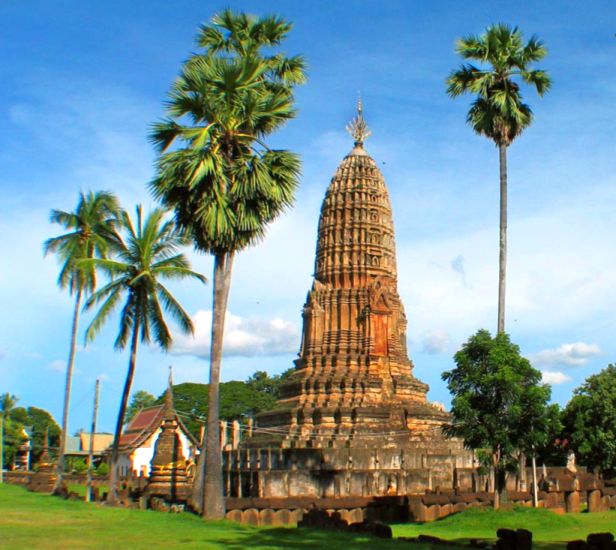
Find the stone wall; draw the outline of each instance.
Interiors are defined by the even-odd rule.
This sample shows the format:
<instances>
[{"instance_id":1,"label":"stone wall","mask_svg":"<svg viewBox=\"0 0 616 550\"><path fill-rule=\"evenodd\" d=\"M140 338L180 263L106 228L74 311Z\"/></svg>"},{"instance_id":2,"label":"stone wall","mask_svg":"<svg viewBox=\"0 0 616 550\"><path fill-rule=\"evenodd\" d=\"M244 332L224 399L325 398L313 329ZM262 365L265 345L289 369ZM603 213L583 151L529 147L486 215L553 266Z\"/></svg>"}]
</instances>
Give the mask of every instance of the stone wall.
<instances>
[{"instance_id":1,"label":"stone wall","mask_svg":"<svg viewBox=\"0 0 616 550\"><path fill-rule=\"evenodd\" d=\"M462 453L455 442L445 441L442 445L411 442L402 447L394 448L270 449L249 449L241 448L223 452L223 468L226 497L297 497L302 496L327 498L338 497L369 497L390 494L408 494L419 493L438 487L454 488L456 484L456 469L463 471L472 464L470 453ZM475 490L471 480L468 489ZM461 481L469 477L459 475Z\"/></svg>"},{"instance_id":2,"label":"stone wall","mask_svg":"<svg viewBox=\"0 0 616 550\"><path fill-rule=\"evenodd\" d=\"M493 506L493 494L485 492L474 492L438 488L423 494L391 496L347 497L322 498L307 496L288 498L226 498L227 519L252 525L274 526L281 525L297 525L316 510L321 511L318 515L320 523L326 523L325 515L331 519L332 528L344 521L348 525L360 522L382 522L389 523L412 522L431 522L474 507ZM541 486L547 489L538 492L538 506L562 513L579 512L585 502L589 513L616 509L616 481L604 482L589 474L583 474L572 482L563 475L555 484L554 477L541 479ZM508 491L508 501L517 505L532 506L532 494L525 491Z\"/></svg>"}]
</instances>

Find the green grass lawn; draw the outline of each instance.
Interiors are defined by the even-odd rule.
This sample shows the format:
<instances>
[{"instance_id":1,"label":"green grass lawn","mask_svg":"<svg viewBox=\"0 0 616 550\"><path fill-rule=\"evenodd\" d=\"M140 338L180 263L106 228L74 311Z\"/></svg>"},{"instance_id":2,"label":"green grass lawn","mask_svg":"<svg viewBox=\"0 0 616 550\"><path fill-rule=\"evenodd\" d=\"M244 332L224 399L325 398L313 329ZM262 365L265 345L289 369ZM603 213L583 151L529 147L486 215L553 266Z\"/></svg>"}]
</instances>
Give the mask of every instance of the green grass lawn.
<instances>
[{"instance_id":1,"label":"green grass lawn","mask_svg":"<svg viewBox=\"0 0 616 550\"><path fill-rule=\"evenodd\" d=\"M207 549L222 548L235 550L252 549L317 549L324 548L328 550L375 549L397 549L408 548L408 544L393 540L384 540L340 532L287 528L256 528L225 521L215 522L206 522L191 514L168 514L156 512L113 508L27 492L23 487L0 485L0 546L1 550L48 549L127 549L131 550L148 549ZM413 546L418 550L429 547Z\"/></svg>"},{"instance_id":2,"label":"green grass lawn","mask_svg":"<svg viewBox=\"0 0 616 550\"><path fill-rule=\"evenodd\" d=\"M589 533L608 532L616 533L616 511L589 514L587 513L558 515L548 510L519 507L514 507L513 510L496 511L482 508L471 509L463 513L450 516L442 520L426 524L402 524L393 526L394 536L414 537L420 534L430 535L449 540L465 543L471 538L495 540L497 529L501 527L514 529L523 528L530 530L533 534L533 541L539 549L563 548L567 541L586 538Z\"/></svg>"},{"instance_id":3,"label":"green grass lawn","mask_svg":"<svg viewBox=\"0 0 616 550\"><path fill-rule=\"evenodd\" d=\"M386 540L340 532L287 528L256 528L225 521L206 522L191 514L169 514L147 511L113 508L27 492L23 487L0 485L0 549L110 549L127 548L131 550L164 548L169 549L198 549L225 548L234 550L245 549L325 549L329 550L376 549L427 549L431 546L411 545L403 541ZM616 511L594 514L559 515L540 509L517 508L512 511L495 512L488 509L475 509L428 524L409 524L393 526L394 536L413 536L427 534L450 540L465 542L472 538L494 539L497 527L519 528L523 527L532 531L540 549L557 548L563 550L565 541L586 537L589 532L616 531Z\"/></svg>"},{"instance_id":4,"label":"green grass lawn","mask_svg":"<svg viewBox=\"0 0 616 550\"><path fill-rule=\"evenodd\" d=\"M80 497L85 497L86 489L86 485L77 483L70 483L67 487L68 491L77 493ZM104 485L98 487L101 496L103 493L108 491L108 486Z\"/></svg>"}]
</instances>

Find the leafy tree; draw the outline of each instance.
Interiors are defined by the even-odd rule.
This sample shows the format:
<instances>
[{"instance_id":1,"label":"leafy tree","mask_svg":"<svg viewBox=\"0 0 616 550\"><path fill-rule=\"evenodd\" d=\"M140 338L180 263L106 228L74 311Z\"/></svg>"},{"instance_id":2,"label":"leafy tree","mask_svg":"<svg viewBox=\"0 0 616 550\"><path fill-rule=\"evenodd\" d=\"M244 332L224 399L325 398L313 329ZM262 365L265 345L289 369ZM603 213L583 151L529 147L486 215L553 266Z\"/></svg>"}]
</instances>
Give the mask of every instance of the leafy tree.
<instances>
[{"instance_id":1,"label":"leafy tree","mask_svg":"<svg viewBox=\"0 0 616 550\"><path fill-rule=\"evenodd\" d=\"M17 396L7 393L0 395L0 482L3 482L2 469L4 468L5 460L7 460L9 464L13 462L15 454L13 444L9 448L5 448L5 430L9 440L12 444L17 437L17 434L14 434L7 422L8 416L15 406L18 400Z\"/></svg>"},{"instance_id":2,"label":"leafy tree","mask_svg":"<svg viewBox=\"0 0 616 550\"><path fill-rule=\"evenodd\" d=\"M201 510L205 517L214 519L224 517L221 457L219 450L219 386L224 324L234 255L263 238L267 227L292 201L299 177L300 165L298 156L286 150L273 150L265 145L264 139L295 115L293 87L305 81L303 58L273 52L291 30L291 24L276 16L257 17L225 10L213 17L210 24L201 27L197 40L202 51L192 56L184 65L171 90L168 105L169 118L155 124L151 137L160 154L151 188L155 197L174 209L178 225L190 235L197 250L214 255L212 339L211 343L208 429L204 452L206 462L199 465L194 502L205 504Z\"/></svg>"},{"instance_id":3,"label":"leafy tree","mask_svg":"<svg viewBox=\"0 0 616 550\"><path fill-rule=\"evenodd\" d=\"M566 460L568 441L563 436L562 411L559 405L554 403L548 406L546 414L546 429L544 441L539 442L535 449L538 462L555 466L565 466Z\"/></svg>"},{"instance_id":4,"label":"leafy tree","mask_svg":"<svg viewBox=\"0 0 616 550\"><path fill-rule=\"evenodd\" d=\"M156 209L143 221L141 207L136 208L137 222L135 226L126 212L121 212L120 221L126 240L120 236L114 248L114 259L101 259L83 260L86 265L99 267L111 277L111 281L91 296L85 304L88 309L97 304L102 304L86 331L86 340L93 340L122 298L126 299L120 315L119 333L115 342L115 348L122 351L130 341L130 359L115 430L110 467L111 472L109 498L112 503L117 499L117 466L119 442L135 370L139 342L150 343L152 339L164 350L169 348L172 338L166 323L163 310L174 318L181 330L186 333L192 333L193 327L190 317L160 280L193 278L205 283L203 276L191 270L189 260L177 250L186 242L173 223L164 219L164 210Z\"/></svg>"},{"instance_id":5,"label":"leafy tree","mask_svg":"<svg viewBox=\"0 0 616 550\"><path fill-rule=\"evenodd\" d=\"M10 396L13 400L12 405L7 406L5 419L5 451L4 464L8 467L14 463L19 446L27 441L23 431L25 427L32 430L31 439L31 464L37 463L42 452L45 433L48 432L48 441L53 455L59 446L61 430L51 414L44 410L36 407L14 407L18 399L14 396ZM0 409L6 404L4 396L0 396Z\"/></svg>"},{"instance_id":6,"label":"leafy tree","mask_svg":"<svg viewBox=\"0 0 616 550\"><path fill-rule=\"evenodd\" d=\"M278 375L270 376L266 371L257 371L247 379L247 384L252 387L255 391L269 395L275 398L271 405L273 405L278 397L281 383L289 378L295 369L291 368Z\"/></svg>"},{"instance_id":7,"label":"leafy tree","mask_svg":"<svg viewBox=\"0 0 616 550\"><path fill-rule=\"evenodd\" d=\"M507 236L507 147L531 124L533 117L532 109L523 100L517 79L534 87L541 97L547 92L552 84L546 71L531 68L532 63L542 60L548 52L545 46L535 35L525 45L519 28L497 23L488 27L481 36L470 35L457 41L456 50L464 59L478 61L479 66L468 63L451 72L447 80L447 93L453 98L465 93L477 94L467 115L467 121L476 133L494 141L499 150L500 178L500 232L498 318L498 332L505 332L505 303Z\"/></svg>"},{"instance_id":8,"label":"leafy tree","mask_svg":"<svg viewBox=\"0 0 616 550\"><path fill-rule=\"evenodd\" d=\"M65 387L62 423L62 434L57 465L57 479L54 490L58 490L61 486L64 469L64 453L68 431L68 418L72 377L74 364L79 316L82 298L95 290L97 282L95 268L77 263L83 258L106 257L111 242L116 241L115 226L116 218L119 207L116 197L110 193L103 191L80 193L78 203L74 212L51 210L50 221L59 224L69 232L49 239L44 244L44 254L55 253L62 264L57 284L62 288L68 288L70 294L76 295L72 323Z\"/></svg>"},{"instance_id":9,"label":"leafy tree","mask_svg":"<svg viewBox=\"0 0 616 550\"><path fill-rule=\"evenodd\" d=\"M519 347L511 342L507 333L499 333L493 338L487 330L480 330L468 340L454 356L456 368L441 375L452 395L452 423L443 429L447 435L462 438L467 447L475 449L486 449L489 453L491 465L495 474L496 484L494 507L498 508L505 489L506 470L514 465L517 453L545 443L551 418L547 406L551 392L549 386L541 383L541 373L532 367L529 361L521 356Z\"/></svg>"},{"instance_id":10,"label":"leafy tree","mask_svg":"<svg viewBox=\"0 0 616 550\"><path fill-rule=\"evenodd\" d=\"M286 374L269 377L266 372L259 371L249 378L247 382L237 381L224 382L220 384L220 418L226 421L243 420L264 411L273 409L276 403L280 382ZM183 383L173 386L173 392L175 408L181 416L188 430L199 440L200 434L204 419L208 417L209 403L209 384ZM165 396L165 391L158 397L156 404L164 404ZM260 380L258 384L254 383L256 379Z\"/></svg>"},{"instance_id":11,"label":"leafy tree","mask_svg":"<svg viewBox=\"0 0 616 550\"><path fill-rule=\"evenodd\" d=\"M45 436L46 432L51 453L54 454L56 449L60 450L61 437L62 431L52 416L48 411L35 407L31 406L26 409L27 419L24 425L32 427L32 454L31 459L33 463L37 463L43 450Z\"/></svg>"},{"instance_id":12,"label":"leafy tree","mask_svg":"<svg viewBox=\"0 0 616 550\"><path fill-rule=\"evenodd\" d=\"M607 475L616 475L616 364L610 364L598 373L587 378L583 384L575 390L573 396L563 411L564 432L570 441L571 446L578 456L580 462L592 468L599 468Z\"/></svg>"},{"instance_id":13,"label":"leafy tree","mask_svg":"<svg viewBox=\"0 0 616 550\"><path fill-rule=\"evenodd\" d=\"M87 466L85 460L80 458L80 459L75 460L73 464L73 469L76 473L81 474L86 472L87 468Z\"/></svg>"},{"instance_id":14,"label":"leafy tree","mask_svg":"<svg viewBox=\"0 0 616 550\"><path fill-rule=\"evenodd\" d=\"M145 390L139 390L133 394L129 405L126 411L126 418L125 423L128 424L140 410L152 406L156 404L156 397Z\"/></svg>"}]
</instances>

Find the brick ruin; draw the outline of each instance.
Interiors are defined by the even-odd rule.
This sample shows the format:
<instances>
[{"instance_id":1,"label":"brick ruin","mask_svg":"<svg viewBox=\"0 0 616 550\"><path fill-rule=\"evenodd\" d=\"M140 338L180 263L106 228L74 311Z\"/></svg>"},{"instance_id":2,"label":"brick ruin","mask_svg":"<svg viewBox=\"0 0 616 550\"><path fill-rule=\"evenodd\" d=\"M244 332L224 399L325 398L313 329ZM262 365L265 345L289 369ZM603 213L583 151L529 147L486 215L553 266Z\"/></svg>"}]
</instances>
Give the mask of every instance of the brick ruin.
<instances>
[{"instance_id":1,"label":"brick ruin","mask_svg":"<svg viewBox=\"0 0 616 550\"><path fill-rule=\"evenodd\" d=\"M360 103L357 116L348 128L354 139L354 148L342 161L330 183L320 213L314 280L303 309L303 329L300 349L293 374L281 389L281 397L275 409L258 415L252 436L241 443L238 449L224 452L224 468L227 497L347 497L418 493L436 486L453 487L455 467L472 467L472 458L459 441L443 438L441 427L450 417L442 408L427 401L428 386L413 376L413 364L408 355L406 340L407 319L397 288L397 272L393 218L387 187L380 171L362 145L368 134Z\"/></svg>"}]
</instances>

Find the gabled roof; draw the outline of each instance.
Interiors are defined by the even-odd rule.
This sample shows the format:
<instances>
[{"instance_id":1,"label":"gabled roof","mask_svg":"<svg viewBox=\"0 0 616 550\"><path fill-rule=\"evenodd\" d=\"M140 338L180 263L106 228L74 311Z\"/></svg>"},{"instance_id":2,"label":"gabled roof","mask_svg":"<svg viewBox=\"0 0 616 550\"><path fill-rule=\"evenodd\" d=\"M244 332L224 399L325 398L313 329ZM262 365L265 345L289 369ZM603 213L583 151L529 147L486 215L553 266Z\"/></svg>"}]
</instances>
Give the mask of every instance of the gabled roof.
<instances>
[{"instance_id":1,"label":"gabled roof","mask_svg":"<svg viewBox=\"0 0 616 550\"><path fill-rule=\"evenodd\" d=\"M138 412L128 425L120 437L119 444L120 451L128 451L137 448L142 444L161 427L165 414L166 406L165 404L143 409ZM173 410L173 415L183 433L188 437L192 444L198 443L180 419L175 410Z\"/></svg>"},{"instance_id":2,"label":"gabled roof","mask_svg":"<svg viewBox=\"0 0 616 550\"><path fill-rule=\"evenodd\" d=\"M77 436L66 436L65 453L68 454L73 454L81 452L80 445L80 438Z\"/></svg>"},{"instance_id":3,"label":"gabled roof","mask_svg":"<svg viewBox=\"0 0 616 550\"><path fill-rule=\"evenodd\" d=\"M113 434L107 433L96 433L92 434L83 432L79 434L80 438L81 449L89 452L90 446L90 440L92 437L93 443L93 453L99 453L105 450L108 446L112 444L113 440Z\"/></svg>"},{"instance_id":4,"label":"gabled roof","mask_svg":"<svg viewBox=\"0 0 616 550\"><path fill-rule=\"evenodd\" d=\"M91 434L89 433L82 432L75 436L67 436L65 452L69 455L87 456L89 453L90 440ZM113 434L105 433L95 433L93 439L94 443L93 450L94 454L99 455L108 447L113 443Z\"/></svg>"},{"instance_id":5,"label":"gabled roof","mask_svg":"<svg viewBox=\"0 0 616 550\"><path fill-rule=\"evenodd\" d=\"M159 428L162 422L164 409L164 405L159 405L142 409L135 415L123 432L119 440L119 447L122 449L136 448Z\"/></svg>"}]
</instances>

